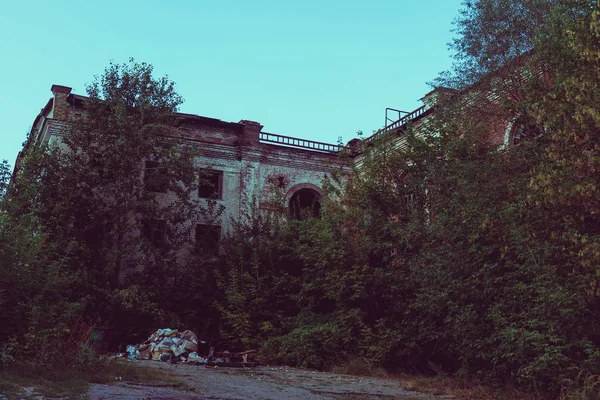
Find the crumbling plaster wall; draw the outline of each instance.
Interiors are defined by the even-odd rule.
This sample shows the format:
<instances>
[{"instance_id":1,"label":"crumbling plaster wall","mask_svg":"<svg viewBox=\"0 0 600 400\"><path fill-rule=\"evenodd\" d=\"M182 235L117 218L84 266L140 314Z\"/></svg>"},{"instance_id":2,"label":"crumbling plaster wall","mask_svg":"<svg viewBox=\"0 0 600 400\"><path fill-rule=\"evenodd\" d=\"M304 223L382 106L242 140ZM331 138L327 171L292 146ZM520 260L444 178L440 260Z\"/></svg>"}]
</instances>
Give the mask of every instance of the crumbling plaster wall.
<instances>
[{"instance_id":1,"label":"crumbling plaster wall","mask_svg":"<svg viewBox=\"0 0 600 400\"><path fill-rule=\"evenodd\" d=\"M224 207L221 224L224 231L230 229L232 220L242 220L251 214L254 206L264 210L273 208L275 200L287 202L295 190L308 187L320 193L323 181L332 170L347 168L345 162L336 155L315 152L260 143L241 148L208 142L201 142L196 145L201 155L196 160L198 167L223 172L222 197L216 203ZM280 204L287 208L287 204Z\"/></svg>"},{"instance_id":2,"label":"crumbling plaster wall","mask_svg":"<svg viewBox=\"0 0 600 400\"><path fill-rule=\"evenodd\" d=\"M259 136L263 126L257 122L245 120L235 123L189 114L178 113L174 115L176 129L172 131L173 135L180 138L183 143L192 145L199 153L195 163L200 168L222 172L221 196L215 202L224 208L220 223L223 232L230 229L233 220L239 220L249 215L254 205L261 209L272 209L275 191L282 195L279 200L288 201L295 191L301 188L311 188L320 194L322 183L331 170L348 168L346 161L334 154L262 143ZM71 88L54 84L51 89L53 96L42 110L34 122L34 129L37 133L36 145L49 144L61 144L60 138L67 130L71 122L82 116L81 100L86 98L71 93ZM169 194L156 193L160 201L169 201ZM280 204L286 208L288 204ZM197 191L194 196L199 197Z\"/></svg>"},{"instance_id":3,"label":"crumbling plaster wall","mask_svg":"<svg viewBox=\"0 0 600 400\"><path fill-rule=\"evenodd\" d=\"M274 190L283 195L283 200L287 202L296 191L302 188L310 188L321 194L323 181L335 170L346 169L348 165L340 157L327 154L274 146L265 145L265 151L260 164L260 175L261 187L259 188L260 198L267 201L271 198Z\"/></svg>"}]
</instances>

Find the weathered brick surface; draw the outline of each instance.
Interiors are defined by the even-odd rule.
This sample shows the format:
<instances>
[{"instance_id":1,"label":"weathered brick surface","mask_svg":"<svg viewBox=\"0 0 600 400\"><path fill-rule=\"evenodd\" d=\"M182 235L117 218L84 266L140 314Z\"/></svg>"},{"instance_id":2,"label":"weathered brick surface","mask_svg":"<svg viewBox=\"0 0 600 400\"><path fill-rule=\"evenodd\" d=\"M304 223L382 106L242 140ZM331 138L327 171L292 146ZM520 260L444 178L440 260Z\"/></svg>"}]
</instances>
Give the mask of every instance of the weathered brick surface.
<instances>
[{"instance_id":1,"label":"weathered brick surface","mask_svg":"<svg viewBox=\"0 0 600 400\"><path fill-rule=\"evenodd\" d=\"M194 146L197 150L199 155L196 160L197 166L222 172L222 197L217 201L225 210L220 222L224 230L229 229L232 220L238 220L249 213L254 203L260 208L269 208L272 202L274 192L279 193L284 201L289 201L294 192L303 188L311 188L318 193L322 193L320 187L324 178L334 168L347 168L346 162L334 154L325 153L264 143L260 143L259 136L263 127L260 123L243 119L238 123L227 122L195 115L177 113L173 116L176 128L172 131L173 135ZM34 130L37 134L36 143L56 143L60 146L60 138L66 131L73 120L81 115L81 111L76 100L80 100L81 96L71 94L71 89L64 86L52 85L53 97L34 123ZM169 194L156 194L164 201L169 201Z\"/></svg>"},{"instance_id":2,"label":"weathered brick surface","mask_svg":"<svg viewBox=\"0 0 600 400\"><path fill-rule=\"evenodd\" d=\"M69 106L67 98L71 91L71 88L69 87L57 85L52 85L51 90L53 94L53 107L51 112L53 118L60 120L65 120L68 118L69 110Z\"/></svg>"}]
</instances>

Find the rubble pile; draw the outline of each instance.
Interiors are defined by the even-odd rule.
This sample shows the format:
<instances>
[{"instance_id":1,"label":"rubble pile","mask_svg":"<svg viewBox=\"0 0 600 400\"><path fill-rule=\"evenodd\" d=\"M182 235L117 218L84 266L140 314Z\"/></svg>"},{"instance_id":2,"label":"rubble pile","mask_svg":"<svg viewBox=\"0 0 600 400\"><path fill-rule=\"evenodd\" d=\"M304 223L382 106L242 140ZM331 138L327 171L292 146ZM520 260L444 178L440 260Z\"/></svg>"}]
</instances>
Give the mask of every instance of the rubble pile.
<instances>
[{"instance_id":1,"label":"rubble pile","mask_svg":"<svg viewBox=\"0 0 600 400\"><path fill-rule=\"evenodd\" d=\"M194 332L187 330L180 332L177 330L167 328L165 329L159 329L152 334L146 341L135 346L131 345L127 347L128 358L133 359L168 361L172 362L185 361L189 359L197 360L201 358L197 355L199 341L197 336Z\"/></svg>"},{"instance_id":2,"label":"rubble pile","mask_svg":"<svg viewBox=\"0 0 600 400\"><path fill-rule=\"evenodd\" d=\"M199 355L199 344L205 344L205 341L199 341L197 336L194 332L187 330L180 332L177 330L166 328L155 331L147 340L140 344L127 346L128 359L151 360L155 360L172 363L185 362L199 365L214 366L239 367L253 367L258 364L255 350L246 351L237 353L231 353L227 350L220 352L215 352L213 347L210 347L208 353L204 356Z\"/></svg>"}]
</instances>

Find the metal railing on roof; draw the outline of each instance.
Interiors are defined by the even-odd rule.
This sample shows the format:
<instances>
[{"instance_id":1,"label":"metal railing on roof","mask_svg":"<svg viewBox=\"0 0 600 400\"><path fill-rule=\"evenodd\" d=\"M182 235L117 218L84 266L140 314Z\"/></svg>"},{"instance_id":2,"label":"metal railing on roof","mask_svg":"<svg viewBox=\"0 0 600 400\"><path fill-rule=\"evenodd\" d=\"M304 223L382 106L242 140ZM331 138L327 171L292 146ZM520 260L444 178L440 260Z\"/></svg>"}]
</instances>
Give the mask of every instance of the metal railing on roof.
<instances>
[{"instance_id":1,"label":"metal railing on roof","mask_svg":"<svg viewBox=\"0 0 600 400\"><path fill-rule=\"evenodd\" d=\"M272 143L284 146L326 153L338 153L345 147L343 146L320 142L274 134L261 132L259 138L261 142ZM406 123L419 117L425 113L427 109L426 105L419 108L405 115L398 120L393 122L382 129L365 140L366 144L372 142L379 134L401 128L406 125Z\"/></svg>"},{"instance_id":2,"label":"metal railing on roof","mask_svg":"<svg viewBox=\"0 0 600 400\"><path fill-rule=\"evenodd\" d=\"M259 138L261 142L274 143L279 145L326 153L336 153L342 150L343 146L319 142L274 134L261 132Z\"/></svg>"},{"instance_id":3,"label":"metal railing on roof","mask_svg":"<svg viewBox=\"0 0 600 400\"><path fill-rule=\"evenodd\" d=\"M421 116L427 111L427 107L424 105L413 111L405 115L401 118L397 120L386 126L365 140L365 142L369 143L373 141L377 136L385 132L387 132L401 128L405 126L407 122L411 121Z\"/></svg>"}]
</instances>

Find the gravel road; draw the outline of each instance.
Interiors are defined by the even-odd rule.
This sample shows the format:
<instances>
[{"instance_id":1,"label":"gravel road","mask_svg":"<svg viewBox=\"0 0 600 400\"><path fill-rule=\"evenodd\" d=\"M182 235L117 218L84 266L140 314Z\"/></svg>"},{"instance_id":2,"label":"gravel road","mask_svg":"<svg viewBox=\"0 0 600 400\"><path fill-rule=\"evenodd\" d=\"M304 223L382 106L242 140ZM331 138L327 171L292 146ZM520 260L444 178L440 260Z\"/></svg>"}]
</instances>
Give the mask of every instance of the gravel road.
<instances>
[{"instance_id":1,"label":"gravel road","mask_svg":"<svg viewBox=\"0 0 600 400\"><path fill-rule=\"evenodd\" d=\"M292 400L309 399L314 400L335 399L339 400L380 399L418 400L443 398L403 390L399 381L390 379L362 377L296 369L287 367L260 367L248 369L230 368L208 368L200 366L180 364L176 365L153 361L135 361L139 366L157 368L171 375L176 379L186 382L189 390L183 391L161 385L145 384L117 383L113 385L91 385L89 395L90 400L118 399L123 400L169 400L173 399L252 400Z\"/></svg>"}]
</instances>

